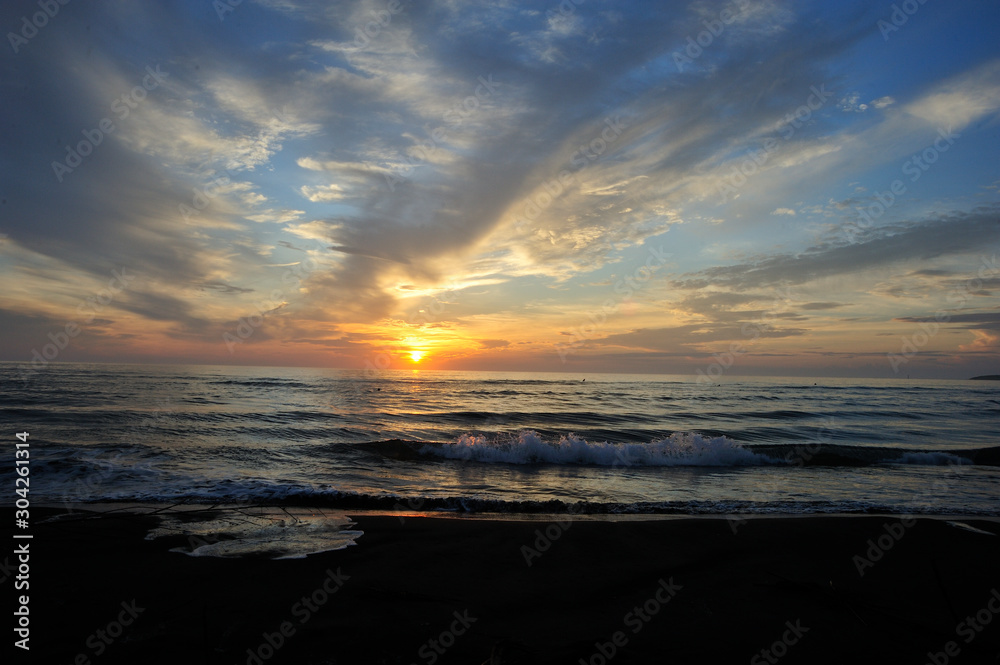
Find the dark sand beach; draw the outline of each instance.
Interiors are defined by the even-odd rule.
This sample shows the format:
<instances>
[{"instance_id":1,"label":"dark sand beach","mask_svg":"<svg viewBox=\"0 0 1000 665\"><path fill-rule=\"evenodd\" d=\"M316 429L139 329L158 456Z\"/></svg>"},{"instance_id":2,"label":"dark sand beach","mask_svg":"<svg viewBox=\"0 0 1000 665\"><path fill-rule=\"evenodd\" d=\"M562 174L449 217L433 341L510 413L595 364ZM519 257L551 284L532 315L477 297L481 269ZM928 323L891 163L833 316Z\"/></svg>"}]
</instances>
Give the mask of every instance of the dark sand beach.
<instances>
[{"instance_id":1,"label":"dark sand beach","mask_svg":"<svg viewBox=\"0 0 1000 665\"><path fill-rule=\"evenodd\" d=\"M186 544L183 536L144 540L155 519L117 513L98 518L78 511L68 520L35 524L31 550L32 661L40 663L579 663L702 663L706 662L923 663L952 645L962 663L995 662L1000 650L1000 623L988 606L1000 584L1000 537L958 528L938 519L918 519L908 527L892 517L757 518L741 523L712 519L556 522L364 515L355 518L363 534L354 546L297 560L194 558L168 549ZM880 537L890 548L859 576L859 560ZM1000 525L983 519L965 523L996 535ZM962 621L978 615L991 621L977 630ZM528 567L522 545L539 552ZM556 537L547 543L535 541L547 531Z\"/></svg>"}]
</instances>

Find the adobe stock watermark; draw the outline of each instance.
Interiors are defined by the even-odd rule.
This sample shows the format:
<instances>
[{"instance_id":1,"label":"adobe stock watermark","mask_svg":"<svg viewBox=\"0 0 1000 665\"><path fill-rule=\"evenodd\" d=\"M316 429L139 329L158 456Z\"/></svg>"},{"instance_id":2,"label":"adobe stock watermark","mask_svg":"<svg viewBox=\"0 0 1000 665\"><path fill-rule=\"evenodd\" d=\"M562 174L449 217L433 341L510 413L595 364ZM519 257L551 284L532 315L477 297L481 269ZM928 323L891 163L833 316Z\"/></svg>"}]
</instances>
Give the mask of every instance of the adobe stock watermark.
<instances>
[{"instance_id":1,"label":"adobe stock watermark","mask_svg":"<svg viewBox=\"0 0 1000 665\"><path fill-rule=\"evenodd\" d=\"M908 22L909 18L915 14L928 0L904 0L902 3L892 5L892 11L887 19L878 19L876 26L882 35L884 41L888 42L890 34L899 30Z\"/></svg>"},{"instance_id":2,"label":"adobe stock watermark","mask_svg":"<svg viewBox=\"0 0 1000 665\"><path fill-rule=\"evenodd\" d=\"M789 466L804 466L817 455L821 452L824 446L832 442L835 423L835 416L826 416L823 420L825 425L811 436L808 443L793 445L780 459ZM746 524L748 520L744 516L731 514L727 516L727 522L735 536L738 532L739 528ZM766 489L773 489L777 484L772 480L770 481L760 481L755 484L751 497Z\"/></svg>"},{"instance_id":3,"label":"adobe stock watermark","mask_svg":"<svg viewBox=\"0 0 1000 665\"><path fill-rule=\"evenodd\" d=\"M319 263L311 257L290 267L281 277L282 288L272 290L268 299L257 303L255 312L238 320L233 333L227 331L222 334L222 338L230 354L235 353L236 346L249 339L264 322L268 316L281 309L287 304L284 299L287 294L287 290L297 288L304 278L319 267Z\"/></svg>"},{"instance_id":4,"label":"adobe stock watermark","mask_svg":"<svg viewBox=\"0 0 1000 665\"><path fill-rule=\"evenodd\" d=\"M208 168L201 169L200 175L209 182L201 187L194 187L190 205L184 203L178 204L178 210L185 221L189 222L210 206L213 200L217 198L226 188L232 185L236 170L252 168L253 164L238 163L222 170L222 173ZM286 124L289 119L284 107L270 111L273 119ZM261 143L265 142L265 129L258 130L257 141Z\"/></svg>"},{"instance_id":5,"label":"adobe stock watermark","mask_svg":"<svg viewBox=\"0 0 1000 665\"><path fill-rule=\"evenodd\" d=\"M744 12L751 4L750 0L734 0L729 7L723 8L719 13L718 17L701 21L706 29L700 32L694 37L688 35L686 47L683 52L674 51L672 56L679 73L683 71L683 65L691 64L705 52L724 31L727 26L735 22L740 13Z\"/></svg>"},{"instance_id":6,"label":"adobe stock watermark","mask_svg":"<svg viewBox=\"0 0 1000 665\"><path fill-rule=\"evenodd\" d=\"M873 226L875 221L884 215L909 189L903 179L897 178L890 185L887 191L876 191L875 196L876 202L865 207L855 206L859 216L859 221L851 221L844 225L844 234L848 242L857 242L857 238ZM938 135L931 145L919 152L915 153L901 165L902 174L908 177L909 182L915 183L937 162L942 154L948 151L961 135L950 127L946 129L938 128Z\"/></svg>"},{"instance_id":7,"label":"adobe stock watermark","mask_svg":"<svg viewBox=\"0 0 1000 665\"><path fill-rule=\"evenodd\" d=\"M124 467L130 462L120 449L110 458L95 458L89 461L98 469L82 477L78 476L74 480L71 487L64 487L61 497L63 507L67 514L74 513L76 504L88 501L96 494L98 489L112 479L116 470ZM119 441L124 447L143 442L138 440L140 434L153 432L157 426L168 426L172 415L178 410L170 404L169 397L159 401L152 415L121 431ZM141 468L150 469L148 463ZM131 468L137 468L134 463Z\"/></svg>"},{"instance_id":8,"label":"adobe stock watermark","mask_svg":"<svg viewBox=\"0 0 1000 665\"><path fill-rule=\"evenodd\" d=\"M637 267L632 273L617 281L613 290L620 298L608 298L601 305L600 310L588 313L589 325L585 323L569 330L573 340L567 344L556 344L556 350L562 363L566 363L567 356L575 351L589 339L593 339L599 329L606 324L609 316L618 312L621 304L646 285L657 271L664 266L674 254L664 252L663 247L651 248L645 263Z\"/></svg>"},{"instance_id":9,"label":"adobe stock watermark","mask_svg":"<svg viewBox=\"0 0 1000 665\"><path fill-rule=\"evenodd\" d=\"M365 49L375 39L380 35L382 31L390 25L393 17L404 11L403 3L399 0L390 0L385 4L385 9L377 11L373 9L369 12L373 19L358 27L354 30L354 45L358 50Z\"/></svg>"},{"instance_id":10,"label":"adobe stock watermark","mask_svg":"<svg viewBox=\"0 0 1000 665\"><path fill-rule=\"evenodd\" d=\"M409 512L421 511L427 503L427 498L422 496L418 497L402 497L393 505L392 510L402 513ZM492 415L480 423L479 428L487 428L493 425L500 424L505 424L506 420L496 415ZM407 515L398 513L397 518L401 525L406 524ZM406 500L405 505L402 501L402 498Z\"/></svg>"},{"instance_id":11,"label":"adobe stock watermark","mask_svg":"<svg viewBox=\"0 0 1000 665\"><path fill-rule=\"evenodd\" d=\"M219 196L220 192L231 185L233 173L230 169L224 169L222 175L213 175L207 184L199 188L194 188L190 206L184 203L178 204L178 210L185 221L189 222L210 206L212 201Z\"/></svg>"},{"instance_id":12,"label":"adobe stock watermark","mask_svg":"<svg viewBox=\"0 0 1000 665\"><path fill-rule=\"evenodd\" d=\"M30 18L26 15L22 16L20 29L17 33L8 31L7 37L14 53L17 54L21 48L37 35L40 30L47 26L50 20L55 18L62 6L69 4L70 0L40 0L37 4L41 11L33 13Z\"/></svg>"},{"instance_id":13,"label":"adobe stock watermark","mask_svg":"<svg viewBox=\"0 0 1000 665\"><path fill-rule=\"evenodd\" d=\"M75 310L80 319L67 322L61 330L48 333L47 338L51 341L42 346L40 351L36 348L32 348L32 359L30 365L19 366L22 381L26 384L38 371L57 358L83 330L82 326L92 323L98 315L124 291L129 288L136 275L129 274L125 266L119 270L112 270L111 276L105 288L81 301Z\"/></svg>"},{"instance_id":14,"label":"adobe stock watermark","mask_svg":"<svg viewBox=\"0 0 1000 665\"><path fill-rule=\"evenodd\" d=\"M898 353L887 353L887 360L894 373L898 374L901 367L907 364L941 329L941 324L949 322L952 318L948 310L938 310L932 318L928 317L920 322L920 329L909 336L901 336L901 345ZM1000 273L1000 266L997 261L997 256L995 253L988 262L984 257L976 277L967 280L953 289L945 299L948 303L957 307L961 306L971 298L974 293L982 289L983 285L982 280Z\"/></svg>"},{"instance_id":15,"label":"adobe stock watermark","mask_svg":"<svg viewBox=\"0 0 1000 665\"><path fill-rule=\"evenodd\" d=\"M738 165L734 165L728 175L724 177L718 187L721 205L728 202L730 196L738 196L738 190L744 186L751 177L758 173L783 144L776 137L770 136L763 140L760 148L751 151ZM798 129L811 119L813 113L821 109L833 94L825 88L825 82L818 87L812 85L806 102L784 116L784 123L781 129L781 140L786 143L793 138Z\"/></svg>"},{"instance_id":16,"label":"adobe stock watermark","mask_svg":"<svg viewBox=\"0 0 1000 665\"><path fill-rule=\"evenodd\" d=\"M290 607L289 612L292 617L298 619L298 627L290 620L283 621L273 633L265 632L261 634L262 640L258 645L247 649L246 665L261 665L273 657L297 632L298 628L305 624L328 603L350 577L338 567L336 571L328 568L322 582L309 594L303 596Z\"/></svg>"},{"instance_id":17,"label":"adobe stock watermark","mask_svg":"<svg viewBox=\"0 0 1000 665\"><path fill-rule=\"evenodd\" d=\"M577 174L600 158L619 138L627 128L619 115L604 118L604 127L589 141L579 145L569 158L572 169L566 168L560 170L554 177L542 181L542 190L524 199L519 206L520 212L514 214L514 227L520 229L525 225L535 221L547 209L572 185L577 183Z\"/></svg>"},{"instance_id":18,"label":"adobe stock watermark","mask_svg":"<svg viewBox=\"0 0 1000 665\"><path fill-rule=\"evenodd\" d=\"M121 609L116 618L100 629L96 630L86 639L85 644L92 652L92 656L89 652L80 652L73 660L74 665L91 665L91 657L100 657L112 644L124 634L126 628L130 627L146 608L137 606L137 602L134 598L131 602L120 602Z\"/></svg>"},{"instance_id":19,"label":"adobe stock watermark","mask_svg":"<svg viewBox=\"0 0 1000 665\"><path fill-rule=\"evenodd\" d=\"M385 29L392 22L392 17L402 12L404 8L401 0L387 0L384 10L370 10L372 20L368 21L354 31L354 44L357 49L363 49ZM242 4L243 0L213 0L213 6L221 23L228 15L234 12L236 7Z\"/></svg>"},{"instance_id":20,"label":"adobe stock watermark","mask_svg":"<svg viewBox=\"0 0 1000 665\"><path fill-rule=\"evenodd\" d=\"M110 116L99 121L95 128L80 130L84 138L74 146L65 145L67 156L61 161L52 161L51 165L57 181L61 183L65 176L81 165L84 159L90 155L102 143L106 136L114 132L117 128ZM141 83L119 97L110 105L110 109L120 121L125 120L130 114L147 97L148 93L160 86L170 74L160 71L160 64L155 67L147 66L144 70L148 73L142 78Z\"/></svg>"},{"instance_id":21,"label":"adobe stock watermark","mask_svg":"<svg viewBox=\"0 0 1000 665\"><path fill-rule=\"evenodd\" d=\"M522 545L520 551L527 567L532 567L534 559L539 558L553 546L572 525L574 516L580 508L575 503L566 508L569 515L566 519L554 521L542 529L536 529L534 533L535 539L532 544L534 546Z\"/></svg>"},{"instance_id":22,"label":"adobe stock watermark","mask_svg":"<svg viewBox=\"0 0 1000 665\"><path fill-rule=\"evenodd\" d=\"M226 16L234 11L236 7L242 4L243 0L213 0L212 5L221 23L225 20Z\"/></svg>"},{"instance_id":23,"label":"adobe stock watermark","mask_svg":"<svg viewBox=\"0 0 1000 665\"><path fill-rule=\"evenodd\" d=\"M553 9L546 10L546 17L550 19L558 17L566 18L575 13L577 7L585 2L585 0L563 0Z\"/></svg>"},{"instance_id":24,"label":"adobe stock watermark","mask_svg":"<svg viewBox=\"0 0 1000 665\"><path fill-rule=\"evenodd\" d=\"M374 39L391 23L392 17L402 12L403 8L401 0L388 0L384 10L370 10L372 20L357 28L354 33L354 44L357 49L364 49ZM213 0L213 6L221 23L228 15L234 12L236 7L242 4L243 0Z\"/></svg>"},{"instance_id":25,"label":"adobe stock watermark","mask_svg":"<svg viewBox=\"0 0 1000 665\"><path fill-rule=\"evenodd\" d=\"M16 571L16 567L12 564L9 557L5 557L2 563L0 563L0 584L4 583L14 575L12 574Z\"/></svg>"},{"instance_id":26,"label":"adobe stock watermark","mask_svg":"<svg viewBox=\"0 0 1000 665\"><path fill-rule=\"evenodd\" d=\"M595 642L595 652L587 659L582 658L578 659L578 665L605 665L615 657L620 649L625 647L629 643L630 639L640 632L676 595L684 587L674 582L672 577L666 580L661 578L652 596L641 605L637 605L623 617L623 623L625 627L630 629L631 636L623 630L619 630L612 634L608 642Z\"/></svg>"},{"instance_id":27,"label":"adobe stock watermark","mask_svg":"<svg viewBox=\"0 0 1000 665\"><path fill-rule=\"evenodd\" d=\"M918 522L914 516L905 513L897 520L884 522L882 528L884 532L866 542L867 547L863 553L851 557L860 578L865 574L886 556ZM955 467L971 462L958 457L947 457L944 471L930 485L922 484L919 491L910 495L908 502L919 508L928 497L937 497L953 493ZM941 510L935 510L936 514L941 514Z\"/></svg>"},{"instance_id":28,"label":"adobe stock watermark","mask_svg":"<svg viewBox=\"0 0 1000 665\"><path fill-rule=\"evenodd\" d=\"M414 169L429 161L449 135L444 125L458 127L481 108L486 102L496 94L500 83L493 80L493 74L489 73L487 77L479 76L473 94L468 96L442 114L442 124L430 131L427 124L423 128L427 132L429 140L414 147L413 151L418 156L408 155L406 165L395 167L383 173L387 185L393 193L397 184L404 182L412 175Z\"/></svg>"},{"instance_id":29,"label":"adobe stock watermark","mask_svg":"<svg viewBox=\"0 0 1000 665\"><path fill-rule=\"evenodd\" d=\"M419 326L426 325L436 320L445 310L445 306L449 301L445 299L459 290L453 284L445 290L436 294L422 305L408 317L406 323L410 326ZM363 370L365 379L374 380L383 372L392 367L392 357L388 352L382 351L371 357L365 357ZM338 392L333 396L334 400L343 403L348 396L363 397L365 388L361 385L356 383L349 383L350 389L347 393ZM416 502L420 505L414 506L414 500L409 498L410 510L419 510L423 503L423 498ZM404 511L408 508L398 501L393 509ZM401 523L405 522L405 517L399 516Z\"/></svg>"},{"instance_id":30,"label":"adobe stock watermark","mask_svg":"<svg viewBox=\"0 0 1000 665\"><path fill-rule=\"evenodd\" d=\"M470 614L470 610L467 609L461 612L457 611L453 612L453 619L449 627L435 637L430 639L419 648L417 654L426 665L434 665L443 654L456 643L457 638L465 634L478 619Z\"/></svg>"},{"instance_id":31,"label":"adobe stock watermark","mask_svg":"<svg viewBox=\"0 0 1000 665\"><path fill-rule=\"evenodd\" d=\"M863 555L855 555L852 560L860 577L864 577L867 569L873 567L900 541L909 529L916 525L916 520L911 516L904 516L897 522L883 524L884 533L873 539L867 540L867 548Z\"/></svg>"},{"instance_id":32,"label":"adobe stock watermark","mask_svg":"<svg viewBox=\"0 0 1000 665\"><path fill-rule=\"evenodd\" d=\"M717 353L713 354L715 361L710 364L706 370L697 369L697 383L702 384L709 383L721 377L726 371L732 367L738 357L748 352L749 346L753 344L764 334L771 331L773 327L772 322L776 315L777 309L790 301L792 297L789 287L785 287L784 293L778 291L770 309L765 311L756 321L745 323L741 326L741 334L750 339L746 342L732 342L728 351L721 354Z\"/></svg>"},{"instance_id":33,"label":"adobe stock watermark","mask_svg":"<svg viewBox=\"0 0 1000 665\"><path fill-rule=\"evenodd\" d=\"M67 514L75 513L74 506L85 501L92 496L93 492L113 476L116 465L125 457L119 450L111 460L99 459L94 461L100 470L89 474L84 478L75 478L72 489L66 487L61 497L64 508Z\"/></svg>"},{"instance_id":34,"label":"adobe stock watermark","mask_svg":"<svg viewBox=\"0 0 1000 665\"><path fill-rule=\"evenodd\" d=\"M992 588L988 599L985 605L973 615L968 615L955 626L956 635L963 638L964 644L968 645L988 626L1000 612L1000 591L996 588ZM944 644L941 652L927 652L928 661L925 665L946 665L954 658L961 654L962 648L956 640L950 640Z\"/></svg>"},{"instance_id":35,"label":"adobe stock watermark","mask_svg":"<svg viewBox=\"0 0 1000 665\"><path fill-rule=\"evenodd\" d=\"M797 619L794 623L790 621L785 622L786 629L782 634L780 638L775 640L769 647L763 649L754 656L750 661L751 665L762 665L766 662L772 665L776 664L780 658L784 657L789 651L791 647L798 643L801 639L810 629L802 625L801 619Z\"/></svg>"}]
</instances>

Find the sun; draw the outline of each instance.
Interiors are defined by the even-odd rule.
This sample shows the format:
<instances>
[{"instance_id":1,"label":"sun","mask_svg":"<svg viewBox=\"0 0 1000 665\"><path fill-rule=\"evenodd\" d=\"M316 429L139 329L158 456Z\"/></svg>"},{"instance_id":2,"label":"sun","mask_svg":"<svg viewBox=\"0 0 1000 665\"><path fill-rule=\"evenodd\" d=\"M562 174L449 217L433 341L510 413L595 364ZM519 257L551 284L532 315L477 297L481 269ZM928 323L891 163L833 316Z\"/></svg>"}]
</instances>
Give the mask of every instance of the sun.
<instances>
[{"instance_id":1,"label":"sun","mask_svg":"<svg viewBox=\"0 0 1000 665\"><path fill-rule=\"evenodd\" d=\"M410 354L410 359L415 363L420 362L424 355L422 351L417 350L413 350Z\"/></svg>"}]
</instances>

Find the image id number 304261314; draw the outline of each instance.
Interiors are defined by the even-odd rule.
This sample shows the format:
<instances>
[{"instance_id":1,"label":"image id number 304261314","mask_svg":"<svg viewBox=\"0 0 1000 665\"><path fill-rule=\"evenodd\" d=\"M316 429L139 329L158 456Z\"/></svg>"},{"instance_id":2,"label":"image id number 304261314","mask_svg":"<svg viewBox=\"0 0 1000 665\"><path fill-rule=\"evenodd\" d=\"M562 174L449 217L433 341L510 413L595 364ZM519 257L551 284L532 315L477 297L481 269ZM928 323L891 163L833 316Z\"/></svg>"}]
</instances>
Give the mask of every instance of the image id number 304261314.
<instances>
[{"instance_id":1,"label":"image id number 304261314","mask_svg":"<svg viewBox=\"0 0 1000 665\"><path fill-rule=\"evenodd\" d=\"M15 592L27 592L29 588L30 559L28 539L32 537L27 531L29 524L29 499L30 469L29 465L30 455L28 439L29 432L21 432L16 434L18 441L15 445L15 467L17 475L15 479L15 524L18 530L14 533L15 544L14 553L17 564L17 574L14 581ZM18 639L15 640L15 646L29 651L30 626L29 607L29 595L24 593L16 598L17 609L14 613L14 632Z\"/></svg>"}]
</instances>

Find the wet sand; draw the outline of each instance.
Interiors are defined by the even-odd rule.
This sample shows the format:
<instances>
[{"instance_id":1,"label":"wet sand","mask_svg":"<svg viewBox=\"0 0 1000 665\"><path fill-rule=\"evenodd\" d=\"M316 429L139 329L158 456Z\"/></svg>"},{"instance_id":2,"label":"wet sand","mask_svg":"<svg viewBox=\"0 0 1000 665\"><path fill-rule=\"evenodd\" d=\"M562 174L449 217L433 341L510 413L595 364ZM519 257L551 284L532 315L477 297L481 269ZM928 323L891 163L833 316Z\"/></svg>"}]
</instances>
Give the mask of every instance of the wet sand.
<instances>
[{"instance_id":1,"label":"wet sand","mask_svg":"<svg viewBox=\"0 0 1000 665\"><path fill-rule=\"evenodd\" d=\"M155 519L116 513L93 519L80 511L65 521L39 523L56 512L33 509L30 592L31 661L18 650L16 663L403 663L592 663L928 663L931 652L956 663L994 663L1000 655L1000 613L1000 575L1000 537L957 528L940 519L921 519L906 524L893 517L825 517L754 519L740 523L704 518L610 522L555 517L552 521L506 521L362 515L355 518L363 535L349 548L293 560L195 558L168 550L188 542L183 536L144 540ZM994 534L1000 533L997 522L969 519L962 522ZM12 573L2 583L10 607L16 595Z\"/></svg>"}]
</instances>

